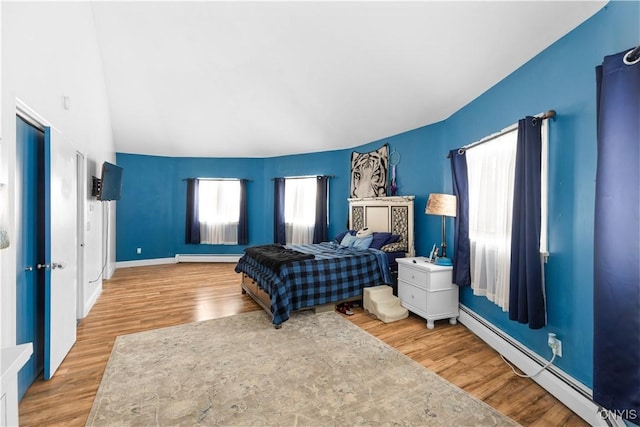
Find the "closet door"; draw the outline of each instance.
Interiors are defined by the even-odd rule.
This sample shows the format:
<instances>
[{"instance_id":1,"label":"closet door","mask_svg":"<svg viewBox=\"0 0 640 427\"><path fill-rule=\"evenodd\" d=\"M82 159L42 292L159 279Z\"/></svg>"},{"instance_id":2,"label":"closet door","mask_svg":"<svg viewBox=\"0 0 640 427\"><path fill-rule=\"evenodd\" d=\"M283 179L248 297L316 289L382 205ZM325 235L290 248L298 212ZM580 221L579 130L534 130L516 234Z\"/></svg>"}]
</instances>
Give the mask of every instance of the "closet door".
<instances>
[{"instance_id":1,"label":"closet door","mask_svg":"<svg viewBox=\"0 0 640 427\"><path fill-rule=\"evenodd\" d=\"M45 231L44 235L45 249L45 343L44 378L49 380L58 368L76 340L76 270L77 232L76 223L77 219L76 200L77 195L76 182L76 154L74 149L63 142L60 133L49 127L45 127L45 183L44 187L45 201Z\"/></svg>"}]
</instances>

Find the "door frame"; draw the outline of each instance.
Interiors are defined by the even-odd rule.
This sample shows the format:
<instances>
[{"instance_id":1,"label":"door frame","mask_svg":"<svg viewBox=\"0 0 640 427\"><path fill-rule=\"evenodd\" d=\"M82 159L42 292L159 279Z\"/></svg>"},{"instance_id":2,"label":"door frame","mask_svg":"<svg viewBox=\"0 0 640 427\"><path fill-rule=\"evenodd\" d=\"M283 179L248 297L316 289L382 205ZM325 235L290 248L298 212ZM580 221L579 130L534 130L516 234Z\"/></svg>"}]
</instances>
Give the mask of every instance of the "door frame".
<instances>
[{"instance_id":1,"label":"door frame","mask_svg":"<svg viewBox=\"0 0 640 427\"><path fill-rule=\"evenodd\" d=\"M16 115L20 116L24 120L36 128L44 132L46 127L56 128L49 123L49 122L36 112L20 99L16 98Z\"/></svg>"},{"instance_id":2,"label":"door frame","mask_svg":"<svg viewBox=\"0 0 640 427\"><path fill-rule=\"evenodd\" d=\"M86 168L86 158L83 152L76 151L76 169L77 193L76 197L77 217L77 280L77 290L76 294L77 298L77 309L76 318L81 319L86 316L85 309L85 271L84 267L85 263L85 212L87 200L86 199L86 186L80 184L85 182Z\"/></svg>"},{"instance_id":3,"label":"door frame","mask_svg":"<svg viewBox=\"0 0 640 427\"><path fill-rule=\"evenodd\" d=\"M41 132L44 139L45 130L49 123L41 116L23 102L16 98L15 113L15 117L22 119L28 125ZM46 327L44 308L41 313L37 313L38 308L34 308L33 316L37 318L41 315L41 321L42 335L41 340L36 336L32 343L33 351L32 358L37 359L41 357L43 371L44 370L45 348L46 345L44 336ZM16 321L15 326L16 340L17 338L18 326L19 318L18 295L16 290L15 298L14 302L15 306L15 317ZM40 289L39 285L44 285L44 278L43 282L38 284L37 292L42 292L42 298L44 303L46 290L44 288ZM21 390L22 386L19 381L20 394L26 392L30 385L26 385L26 389ZM14 133L16 136L16 144L22 143L17 138L17 124ZM17 260L20 260L21 254L16 253ZM16 229L16 236L23 231ZM38 259L36 263L44 262L44 259ZM21 222L20 227L25 227L25 224ZM44 151L40 154L44 157ZM34 264L33 268L36 268Z\"/></svg>"},{"instance_id":4,"label":"door frame","mask_svg":"<svg viewBox=\"0 0 640 427\"><path fill-rule=\"evenodd\" d=\"M51 325L53 318L51 311L53 307L49 299L54 297L50 287L53 282L50 271L56 268L53 264L53 260L50 260L51 254L46 252L51 250L45 245L45 262L51 262L51 268L47 267L45 274L45 295L44 320L45 324L44 329L45 338L44 345L44 379L47 380L51 378L61 362L57 360L60 355L59 351L59 347L56 343L56 358L51 366L54 346L52 342L54 330ZM33 126L44 131L45 135L45 174L47 174L46 170L52 166L47 158L51 159L50 147L47 143L47 137L51 143L54 134L58 134L58 139L63 133L19 98L15 98L16 102L16 115L20 117ZM77 311L77 289L79 285L76 283L74 289L76 299L73 303L74 317L76 317ZM51 201L47 200L49 190L45 190L45 212L51 209ZM77 171L73 175L76 180L75 184L77 189L79 183L77 181L78 175ZM77 263L77 255L68 262ZM73 337L74 343L76 338L76 331L74 328L73 333ZM59 316L55 319L57 325L60 321ZM72 197L77 197L78 191L76 190ZM76 225L78 221L76 209L75 216ZM74 278L77 282L77 272ZM71 347L65 350L67 354ZM74 231L77 232L77 224ZM55 333L60 332L56 328ZM65 267L61 264L60 269ZM58 301L56 307L60 306ZM45 182L50 178L45 178ZM77 166L77 159L75 163Z\"/></svg>"},{"instance_id":5,"label":"door frame","mask_svg":"<svg viewBox=\"0 0 640 427\"><path fill-rule=\"evenodd\" d=\"M41 191L43 179L41 164L44 160L45 132L21 114L15 114L16 168L20 171L17 180L21 193L16 200L18 208L15 242L17 263L15 297L15 326L16 344L30 345L33 351L26 364L19 370L17 384L18 398L22 399L28 388L41 376L44 369L45 337L45 295L44 272L39 267L44 258L44 248L42 244L44 195Z\"/></svg>"}]
</instances>

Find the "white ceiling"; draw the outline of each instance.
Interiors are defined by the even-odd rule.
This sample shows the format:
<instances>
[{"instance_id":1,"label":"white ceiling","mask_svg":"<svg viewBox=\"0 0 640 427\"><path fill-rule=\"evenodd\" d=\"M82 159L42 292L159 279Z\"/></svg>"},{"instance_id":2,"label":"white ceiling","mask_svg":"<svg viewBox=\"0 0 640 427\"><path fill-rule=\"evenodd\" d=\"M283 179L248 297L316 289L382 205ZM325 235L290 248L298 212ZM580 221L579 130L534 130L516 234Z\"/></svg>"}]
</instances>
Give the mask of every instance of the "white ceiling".
<instances>
[{"instance_id":1,"label":"white ceiling","mask_svg":"<svg viewBox=\"0 0 640 427\"><path fill-rule=\"evenodd\" d=\"M152 155L208 157L267 157L353 147L446 119L599 10L606 2L599 1L533 2L520 1L326 2L152 2L92 2L105 75L117 151Z\"/></svg>"}]
</instances>

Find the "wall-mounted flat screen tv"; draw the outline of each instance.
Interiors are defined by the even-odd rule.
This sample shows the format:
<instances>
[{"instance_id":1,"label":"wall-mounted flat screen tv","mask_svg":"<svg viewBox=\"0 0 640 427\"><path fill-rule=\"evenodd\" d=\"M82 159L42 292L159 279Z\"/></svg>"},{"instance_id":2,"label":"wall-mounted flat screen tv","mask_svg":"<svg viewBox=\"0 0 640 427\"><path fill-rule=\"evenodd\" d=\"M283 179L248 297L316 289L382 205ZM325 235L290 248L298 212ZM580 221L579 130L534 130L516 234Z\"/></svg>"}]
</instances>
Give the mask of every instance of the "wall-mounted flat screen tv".
<instances>
[{"instance_id":1,"label":"wall-mounted flat screen tv","mask_svg":"<svg viewBox=\"0 0 640 427\"><path fill-rule=\"evenodd\" d=\"M120 167L105 161L102 166L100 186L97 196L98 200L106 201L115 200L120 200L121 196L122 180L123 169Z\"/></svg>"}]
</instances>

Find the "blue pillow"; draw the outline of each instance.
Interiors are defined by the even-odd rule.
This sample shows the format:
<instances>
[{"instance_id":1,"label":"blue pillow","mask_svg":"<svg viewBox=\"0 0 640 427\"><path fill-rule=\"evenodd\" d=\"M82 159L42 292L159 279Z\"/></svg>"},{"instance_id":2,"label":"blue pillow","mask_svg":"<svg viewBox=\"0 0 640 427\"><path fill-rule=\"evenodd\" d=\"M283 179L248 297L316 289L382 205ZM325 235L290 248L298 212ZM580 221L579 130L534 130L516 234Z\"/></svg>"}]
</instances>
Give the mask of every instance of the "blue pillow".
<instances>
[{"instance_id":1,"label":"blue pillow","mask_svg":"<svg viewBox=\"0 0 640 427\"><path fill-rule=\"evenodd\" d=\"M342 240L341 239L340 245L344 247L353 247L357 239L355 236L348 233L345 233L345 235Z\"/></svg>"},{"instance_id":2,"label":"blue pillow","mask_svg":"<svg viewBox=\"0 0 640 427\"><path fill-rule=\"evenodd\" d=\"M389 232L374 232L373 235L373 240L370 246L372 248L379 249L386 244L389 243L388 241L392 234Z\"/></svg>"},{"instance_id":3,"label":"blue pillow","mask_svg":"<svg viewBox=\"0 0 640 427\"><path fill-rule=\"evenodd\" d=\"M390 238L389 239L385 244L390 244L398 242L400 240L401 236L397 234L391 234Z\"/></svg>"},{"instance_id":4,"label":"blue pillow","mask_svg":"<svg viewBox=\"0 0 640 427\"><path fill-rule=\"evenodd\" d=\"M353 248L359 249L363 250L369 248L373 240L373 235L371 235L361 238L356 238L356 240L353 244Z\"/></svg>"},{"instance_id":5,"label":"blue pillow","mask_svg":"<svg viewBox=\"0 0 640 427\"><path fill-rule=\"evenodd\" d=\"M356 232L355 230L347 230L343 232L342 232L337 235L336 234L335 240L336 242L341 243L345 235L348 233L355 236Z\"/></svg>"}]
</instances>

